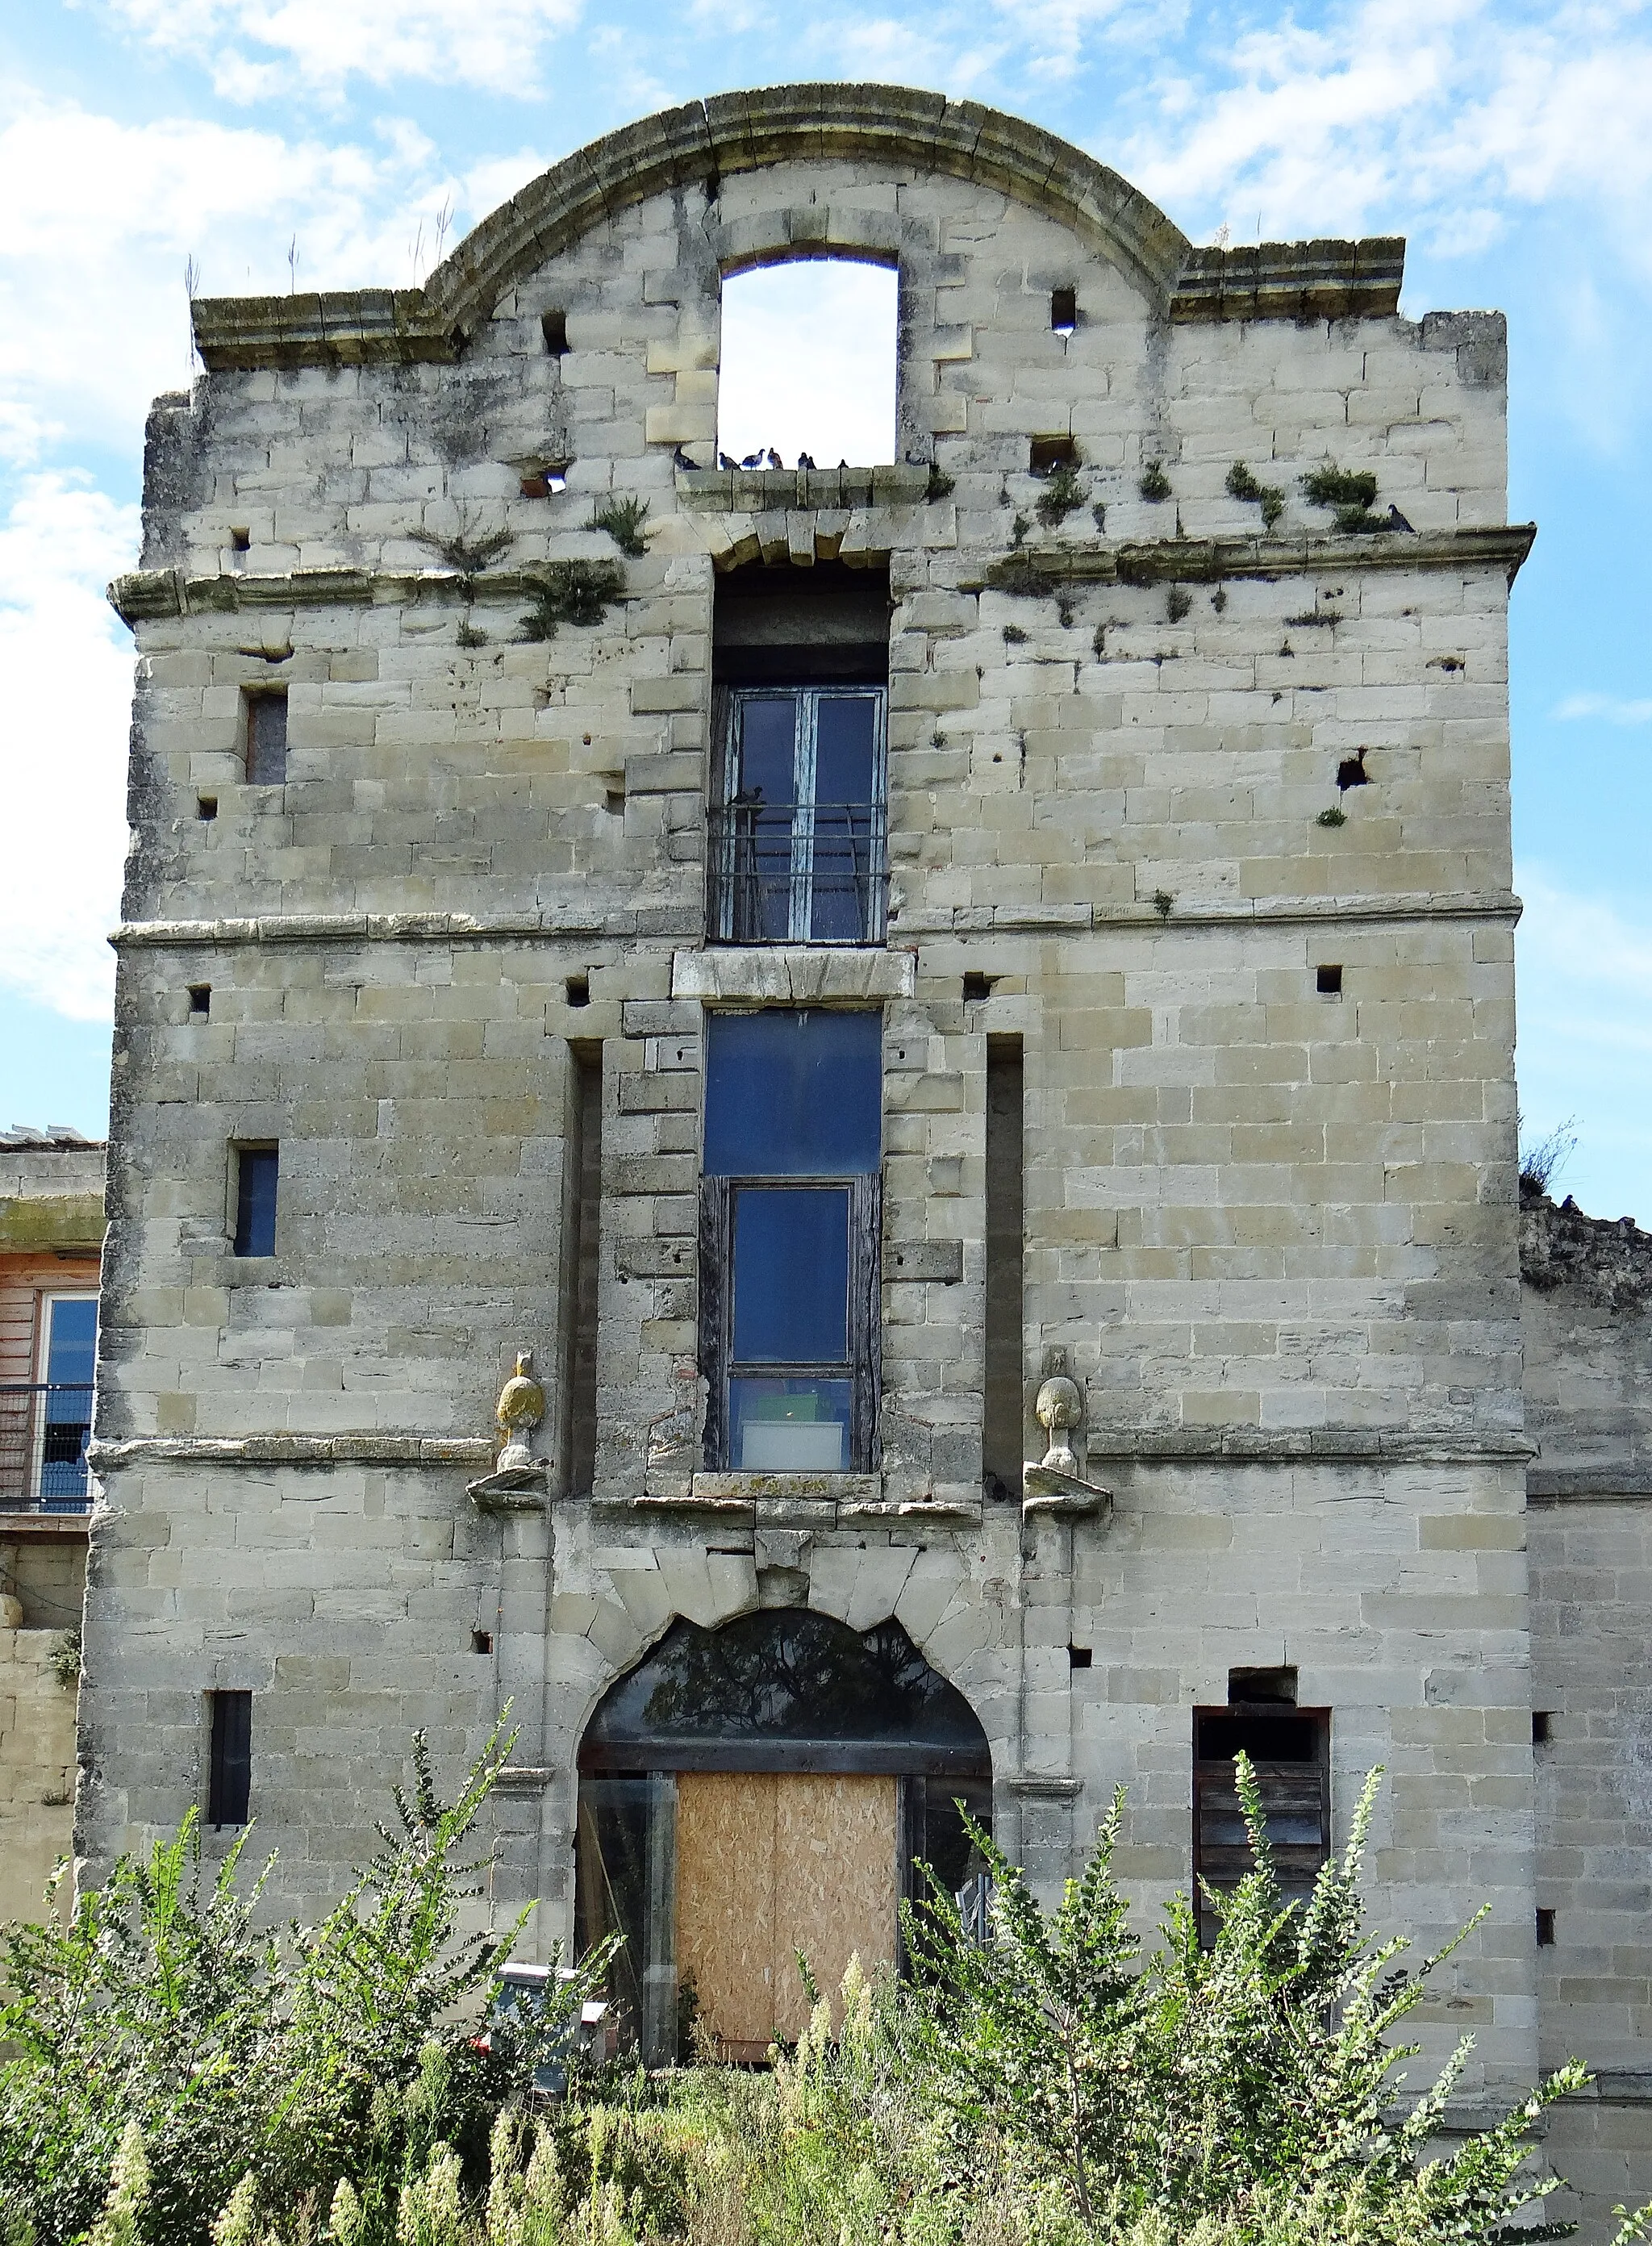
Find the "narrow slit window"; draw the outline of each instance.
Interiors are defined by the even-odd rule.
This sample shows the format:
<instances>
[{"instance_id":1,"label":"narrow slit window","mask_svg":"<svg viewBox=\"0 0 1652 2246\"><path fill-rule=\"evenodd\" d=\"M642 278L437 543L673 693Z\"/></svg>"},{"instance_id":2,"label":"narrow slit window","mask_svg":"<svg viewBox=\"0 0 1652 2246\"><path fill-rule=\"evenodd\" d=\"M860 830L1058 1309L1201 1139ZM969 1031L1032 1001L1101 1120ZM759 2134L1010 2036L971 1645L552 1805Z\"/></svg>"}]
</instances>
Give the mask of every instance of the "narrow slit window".
<instances>
[{"instance_id":1,"label":"narrow slit window","mask_svg":"<svg viewBox=\"0 0 1652 2246\"><path fill-rule=\"evenodd\" d=\"M1050 303L1050 325L1053 331L1064 335L1071 335L1076 330L1078 317L1076 289L1069 286L1052 289Z\"/></svg>"},{"instance_id":2,"label":"narrow slit window","mask_svg":"<svg viewBox=\"0 0 1652 2246\"><path fill-rule=\"evenodd\" d=\"M987 1048L986 1199L985 1416L983 1433L983 1474L988 1494L1001 1500L1020 1497L1024 1428L1023 1352L1024 1174L1023 1045L1019 1037L990 1037Z\"/></svg>"},{"instance_id":3,"label":"narrow slit window","mask_svg":"<svg viewBox=\"0 0 1652 2246\"><path fill-rule=\"evenodd\" d=\"M246 777L248 784L262 786L283 785L287 777L288 738L288 698L285 691L271 691L246 695Z\"/></svg>"},{"instance_id":4,"label":"narrow slit window","mask_svg":"<svg viewBox=\"0 0 1652 2246\"><path fill-rule=\"evenodd\" d=\"M197 796L197 819L202 822L211 822L216 819L218 812L218 800L215 796L202 794Z\"/></svg>"},{"instance_id":5,"label":"narrow slit window","mask_svg":"<svg viewBox=\"0 0 1652 2246\"><path fill-rule=\"evenodd\" d=\"M243 1145L235 1149L236 1181L236 1207L234 1251L239 1256L268 1256L275 1255L279 1165L278 1147Z\"/></svg>"},{"instance_id":6,"label":"narrow slit window","mask_svg":"<svg viewBox=\"0 0 1652 2246\"><path fill-rule=\"evenodd\" d=\"M566 312L560 310L548 310L541 314L540 325L545 351L549 356L559 357L566 354L569 349Z\"/></svg>"},{"instance_id":7,"label":"narrow slit window","mask_svg":"<svg viewBox=\"0 0 1652 2246\"><path fill-rule=\"evenodd\" d=\"M597 1426L597 1345L601 1225L602 1047L598 1042L573 1048L568 1097L567 1165L564 1190L565 1239L563 1276L567 1488L575 1495L588 1494L594 1484Z\"/></svg>"},{"instance_id":8,"label":"narrow slit window","mask_svg":"<svg viewBox=\"0 0 1652 2246\"><path fill-rule=\"evenodd\" d=\"M250 1802L251 1691L230 1690L214 1691L210 1696L210 1749L207 1815L208 1824L215 1827L244 1826L248 1822Z\"/></svg>"}]
</instances>

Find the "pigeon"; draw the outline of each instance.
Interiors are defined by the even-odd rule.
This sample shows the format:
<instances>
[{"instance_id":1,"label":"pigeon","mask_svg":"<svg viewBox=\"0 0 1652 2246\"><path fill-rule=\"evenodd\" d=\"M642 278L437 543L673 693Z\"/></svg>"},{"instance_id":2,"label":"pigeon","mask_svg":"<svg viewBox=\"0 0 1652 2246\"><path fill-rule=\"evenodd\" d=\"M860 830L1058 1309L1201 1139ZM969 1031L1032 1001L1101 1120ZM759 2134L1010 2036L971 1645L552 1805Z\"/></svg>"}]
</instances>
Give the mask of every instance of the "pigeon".
<instances>
[{"instance_id":1,"label":"pigeon","mask_svg":"<svg viewBox=\"0 0 1652 2246\"><path fill-rule=\"evenodd\" d=\"M777 451L771 446L766 452L766 466L772 470L781 470L784 466L784 463Z\"/></svg>"},{"instance_id":2,"label":"pigeon","mask_svg":"<svg viewBox=\"0 0 1652 2246\"><path fill-rule=\"evenodd\" d=\"M813 471L817 466L813 459L806 451L799 453L798 463L799 470Z\"/></svg>"},{"instance_id":3,"label":"pigeon","mask_svg":"<svg viewBox=\"0 0 1652 2246\"><path fill-rule=\"evenodd\" d=\"M739 464L725 453L719 452L718 456L718 465L720 469L727 471L735 470Z\"/></svg>"},{"instance_id":4,"label":"pigeon","mask_svg":"<svg viewBox=\"0 0 1652 2246\"><path fill-rule=\"evenodd\" d=\"M742 470L751 471L761 469L765 464L765 453L760 448L740 459L739 466Z\"/></svg>"},{"instance_id":5,"label":"pigeon","mask_svg":"<svg viewBox=\"0 0 1652 2246\"><path fill-rule=\"evenodd\" d=\"M1388 527L1393 530L1415 534L1414 527L1396 506L1390 503L1386 519Z\"/></svg>"},{"instance_id":6,"label":"pigeon","mask_svg":"<svg viewBox=\"0 0 1652 2246\"><path fill-rule=\"evenodd\" d=\"M697 472L701 465L690 456L682 446L678 445L674 454L674 465L679 471Z\"/></svg>"}]
</instances>

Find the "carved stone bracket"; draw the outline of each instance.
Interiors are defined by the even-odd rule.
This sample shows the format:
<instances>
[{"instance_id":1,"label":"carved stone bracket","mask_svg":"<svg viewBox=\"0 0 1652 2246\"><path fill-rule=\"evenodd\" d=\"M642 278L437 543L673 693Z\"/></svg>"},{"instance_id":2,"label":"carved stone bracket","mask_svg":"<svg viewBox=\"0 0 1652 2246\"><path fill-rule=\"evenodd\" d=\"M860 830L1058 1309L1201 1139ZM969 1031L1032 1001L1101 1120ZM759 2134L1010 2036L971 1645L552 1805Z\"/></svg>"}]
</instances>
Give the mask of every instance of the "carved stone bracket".
<instances>
[{"instance_id":1,"label":"carved stone bracket","mask_svg":"<svg viewBox=\"0 0 1652 2246\"><path fill-rule=\"evenodd\" d=\"M1083 1422L1084 1405L1080 1389L1065 1373L1056 1373L1044 1381L1035 1404L1035 1415L1050 1439L1044 1460L1023 1464L1023 1517L1040 1514L1074 1517L1090 1515L1112 1508L1112 1492L1083 1478L1070 1436Z\"/></svg>"}]
</instances>

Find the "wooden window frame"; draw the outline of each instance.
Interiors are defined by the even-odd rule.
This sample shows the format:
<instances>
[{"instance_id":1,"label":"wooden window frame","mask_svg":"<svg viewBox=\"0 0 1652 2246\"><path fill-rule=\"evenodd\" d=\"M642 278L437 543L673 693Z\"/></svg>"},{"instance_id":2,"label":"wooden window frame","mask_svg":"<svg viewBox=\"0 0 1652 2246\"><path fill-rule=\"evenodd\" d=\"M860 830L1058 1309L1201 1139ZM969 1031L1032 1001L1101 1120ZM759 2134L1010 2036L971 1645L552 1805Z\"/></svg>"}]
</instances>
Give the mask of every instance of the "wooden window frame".
<instances>
[{"instance_id":1,"label":"wooden window frame","mask_svg":"<svg viewBox=\"0 0 1652 2246\"><path fill-rule=\"evenodd\" d=\"M851 1401L848 1472L872 1472L878 1463L878 1428L881 1389L880 1249L883 1181L879 1172L838 1176L783 1176L777 1174L702 1176L699 1210L699 1338L701 1367L709 1379L704 1459L709 1471L731 1470L729 1383L735 1377L777 1378L849 1378ZM737 1365L732 1356L732 1266L734 1195L743 1186L847 1191L849 1208L847 1364Z\"/></svg>"}]
</instances>

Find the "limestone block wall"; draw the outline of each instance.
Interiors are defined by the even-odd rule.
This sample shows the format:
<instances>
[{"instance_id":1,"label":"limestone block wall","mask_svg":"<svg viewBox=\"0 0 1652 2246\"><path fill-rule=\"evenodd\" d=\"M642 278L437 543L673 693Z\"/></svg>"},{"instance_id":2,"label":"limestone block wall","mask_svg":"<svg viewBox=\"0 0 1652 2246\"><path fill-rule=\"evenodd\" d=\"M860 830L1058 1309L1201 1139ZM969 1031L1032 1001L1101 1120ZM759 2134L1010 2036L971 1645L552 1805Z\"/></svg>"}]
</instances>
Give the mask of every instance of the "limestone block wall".
<instances>
[{"instance_id":1,"label":"limestone block wall","mask_svg":"<svg viewBox=\"0 0 1652 2246\"><path fill-rule=\"evenodd\" d=\"M59 1860L71 1855L76 1761L76 1693L59 1681L54 1663L61 1633L53 1628L0 1626L0 1920L40 1918L45 1883Z\"/></svg>"},{"instance_id":2,"label":"limestone block wall","mask_svg":"<svg viewBox=\"0 0 1652 2246\"><path fill-rule=\"evenodd\" d=\"M207 376L151 419L143 568L115 590L138 638L130 862L120 976L79 1842L93 1866L202 1798L207 1693L254 1692L254 1804L281 1909L309 1909L342 1886L417 1722L454 1769L507 1699L521 1733L499 1807L498 1909L532 1902L541 1950L569 1927L574 1747L598 1695L668 1625L799 1596L861 1628L893 1614L973 1701L993 1746L1000 1831L1047 1887L1073 1867L1116 1780L1132 1787L1125 1870L1154 1899L1189 1877L1192 1709L1225 1696L1230 1666L1294 1664L1304 1701L1332 1705L1336 1830L1373 1761L1393 1773L1377 1828L1378 1911L1432 1937L1494 1906L1443 1984L1435 2040L1475 2025L1479 2094L1533 2065L1533 1804L1517 1258L1506 644L1508 586L1530 534L1505 527L1503 330L1495 316L1398 316L1397 244L1206 254L1073 150L999 162L887 89L823 138L850 89L681 112L535 185L412 296L197 308ZM879 1006L885 1032L881 1461L829 1489L776 1490L648 1453L697 1348L695 1242L704 1010L751 1004ZM888 569L890 931L875 950L707 946L704 894L717 584L753 561ZM897 466L745 475L713 470L722 279L754 263L824 251L877 256L900 271ZM1024 1063L1024 1399L1059 1363L1084 1392L1081 1465L1116 1493L1112 1515L1048 1522L983 1496L986 1059L992 1038L1019 1038ZM602 1049L595 1489L571 1494L554 1459L547 1508L479 1512L499 1379L529 1344L561 1425L574 1062ZM232 1141L281 1144L276 1255L229 1251ZM623 568L600 622L520 636L537 568L576 561ZM1339 527L1300 483L1323 463L1376 474L1382 530ZM244 695L287 691L286 783L247 780ZM1073 440L1078 502L1057 521L1032 464L1031 439ZM623 557L591 513L610 493L647 500L646 554ZM1235 459L1282 494L1277 523L1225 488ZM1054 288L1077 291L1074 332L1051 329Z\"/></svg>"}]
</instances>

